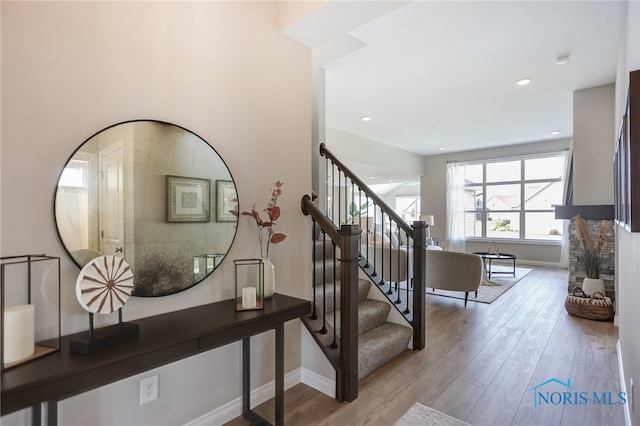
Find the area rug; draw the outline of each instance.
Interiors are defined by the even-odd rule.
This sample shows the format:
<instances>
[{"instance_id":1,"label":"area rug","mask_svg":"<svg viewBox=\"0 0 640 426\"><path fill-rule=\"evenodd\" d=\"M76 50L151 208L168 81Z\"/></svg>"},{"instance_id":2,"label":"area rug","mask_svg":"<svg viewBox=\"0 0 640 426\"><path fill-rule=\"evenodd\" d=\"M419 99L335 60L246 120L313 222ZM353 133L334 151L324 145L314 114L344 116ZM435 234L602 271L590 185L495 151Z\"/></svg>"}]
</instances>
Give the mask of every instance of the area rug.
<instances>
[{"instance_id":1,"label":"area rug","mask_svg":"<svg viewBox=\"0 0 640 426\"><path fill-rule=\"evenodd\" d=\"M511 288L524 277L532 271L528 268L516 267L515 278L509 275L497 274L491 276L491 283L484 284L479 287L477 299L472 291L469 294L468 301L490 304ZM437 296L454 298L464 300L464 292L435 289L427 288L426 292L428 296ZM505 271L511 268L498 265L493 265L494 271Z\"/></svg>"},{"instance_id":2,"label":"area rug","mask_svg":"<svg viewBox=\"0 0 640 426\"><path fill-rule=\"evenodd\" d=\"M416 402L394 425L399 426L468 426L470 424Z\"/></svg>"}]
</instances>

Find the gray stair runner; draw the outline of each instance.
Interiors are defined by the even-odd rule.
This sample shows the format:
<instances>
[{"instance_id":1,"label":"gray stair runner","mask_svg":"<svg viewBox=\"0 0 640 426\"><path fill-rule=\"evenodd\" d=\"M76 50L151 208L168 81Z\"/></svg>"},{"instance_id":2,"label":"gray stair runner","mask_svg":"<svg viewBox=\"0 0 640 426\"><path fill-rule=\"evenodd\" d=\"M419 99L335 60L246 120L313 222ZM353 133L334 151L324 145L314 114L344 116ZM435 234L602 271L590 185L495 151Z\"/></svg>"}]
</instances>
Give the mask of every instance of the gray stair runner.
<instances>
[{"instance_id":1,"label":"gray stair runner","mask_svg":"<svg viewBox=\"0 0 640 426\"><path fill-rule=\"evenodd\" d=\"M412 336L412 329L406 326L388 322L387 319L391 308L389 303L367 298L371 287L371 282L366 279L359 279L358 284L358 343L359 347L358 360L359 379L363 379L377 369L398 355L406 349ZM336 283L334 295L333 276L333 262L328 260L324 264L320 259L315 271L321 271L323 266L326 268L324 274L317 272L316 283L321 283L323 275L329 283L325 288L320 284L315 285L317 312L322 312L323 307L322 298L324 290L326 296L324 308L327 315L328 326L333 327L333 300L336 299L336 307L335 318L339 323L340 313L340 282ZM316 241L316 257L321 258L323 250L321 241ZM335 328L339 336L340 330L340 323ZM339 270L335 271L335 276L339 278ZM339 261L336 267L339 269Z\"/></svg>"}]
</instances>

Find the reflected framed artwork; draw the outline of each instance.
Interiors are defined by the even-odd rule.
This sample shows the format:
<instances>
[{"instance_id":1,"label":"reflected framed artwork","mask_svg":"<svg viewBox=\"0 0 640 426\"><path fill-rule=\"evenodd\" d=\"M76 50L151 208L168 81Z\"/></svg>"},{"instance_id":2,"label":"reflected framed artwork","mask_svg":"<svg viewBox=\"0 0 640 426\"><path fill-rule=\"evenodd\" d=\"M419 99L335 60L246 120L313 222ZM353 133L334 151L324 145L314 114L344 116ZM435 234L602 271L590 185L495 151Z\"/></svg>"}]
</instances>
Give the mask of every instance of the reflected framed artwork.
<instances>
[{"instance_id":1,"label":"reflected framed artwork","mask_svg":"<svg viewBox=\"0 0 640 426\"><path fill-rule=\"evenodd\" d=\"M229 222L236 221L237 217L231 212L236 209L237 201L236 189L233 181L223 180L216 180L216 196L217 200L216 211L216 222Z\"/></svg>"},{"instance_id":2,"label":"reflected framed artwork","mask_svg":"<svg viewBox=\"0 0 640 426\"><path fill-rule=\"evenodd\" d=\"M185 177L166 175L167 199L167 211L166 222L210 222L210 180L191 177Z\"/></svg>"}]
</instances>

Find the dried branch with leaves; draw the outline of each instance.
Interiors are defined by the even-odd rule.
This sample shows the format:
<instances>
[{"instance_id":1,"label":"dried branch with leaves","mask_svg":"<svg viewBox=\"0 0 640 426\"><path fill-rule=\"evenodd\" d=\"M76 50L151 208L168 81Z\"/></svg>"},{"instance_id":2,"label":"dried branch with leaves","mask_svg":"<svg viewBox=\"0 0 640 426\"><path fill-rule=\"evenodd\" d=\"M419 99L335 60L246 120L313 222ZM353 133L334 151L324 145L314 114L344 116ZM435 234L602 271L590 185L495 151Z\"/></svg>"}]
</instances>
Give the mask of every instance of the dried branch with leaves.
<instances>
[{"instance_id":1,"label":"dried branch with leaves","mask_svg":"<svg viewBox=\"0 0 640 426\"><path fill-rule=\"evenodd\" d=\"M282 242L287 236L283 233L278 233L274 231L274 227L278 218L280 217L280 208L277 204L278 199L282 194L281 187L285 184L278 180L271 189L271 198L267 206L263 211L267 213L268 219L264 222L256 208L256 204L254 203L251 211L243 211L241 215L252 217L256 223L259 241L261 255L264 259L269 257L269 252L270 244L276 244ZM267 229L266 245L263 231Z\"/></svg>"},{"instance_id":2,"label":"dried branch with leaves","mask_svg":"<svg viewBox=\"0 0 640 426\"><path fill-rule=\"evenodd\" d=\"M602 259L602 250L606 247L607 243L606 235L611 225L610 221L603 220L597 233L595 241L593 240L586 222L579 214L573 217L576 227L573 232L580 243L583 255L577 257L577 260L584 269L585 273L588 278L599 278Z\"/></svg>"}]
</instances>

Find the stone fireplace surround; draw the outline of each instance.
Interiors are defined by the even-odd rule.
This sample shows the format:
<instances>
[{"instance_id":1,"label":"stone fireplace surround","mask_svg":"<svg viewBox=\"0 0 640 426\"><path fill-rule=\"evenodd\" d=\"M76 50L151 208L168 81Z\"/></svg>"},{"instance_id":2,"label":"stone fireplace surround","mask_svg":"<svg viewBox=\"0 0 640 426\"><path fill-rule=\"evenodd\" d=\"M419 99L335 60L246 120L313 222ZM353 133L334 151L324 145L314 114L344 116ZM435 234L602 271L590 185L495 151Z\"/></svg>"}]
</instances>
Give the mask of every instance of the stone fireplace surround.
<instances>
[{"instance_id":1,"label":"stone fireplace surround","mask_svg":"<svg viewBox=\"0 0 640 426\"><path fill-rule=\"evenodd\" d=\"M580 251L580 244L574 232L576 226L572 218L578 214L585 220L593 240L600 229L602 220L608 220L613 222L614 216L614 210L613 205L589 205L571 206L556 206L556 219L566 219L570 220L568 229L569 235L569 268L568 291L572 291L573 287L581 287L583 279L586 277L584 270L578 262L577 258ZM606 234L607 240L606 247L601 251L602 259L600 277L604 282L607 296L615 301L615 289L614 285L615 269L615 233L613 223Z\"/></svg>"}]
</instances>

